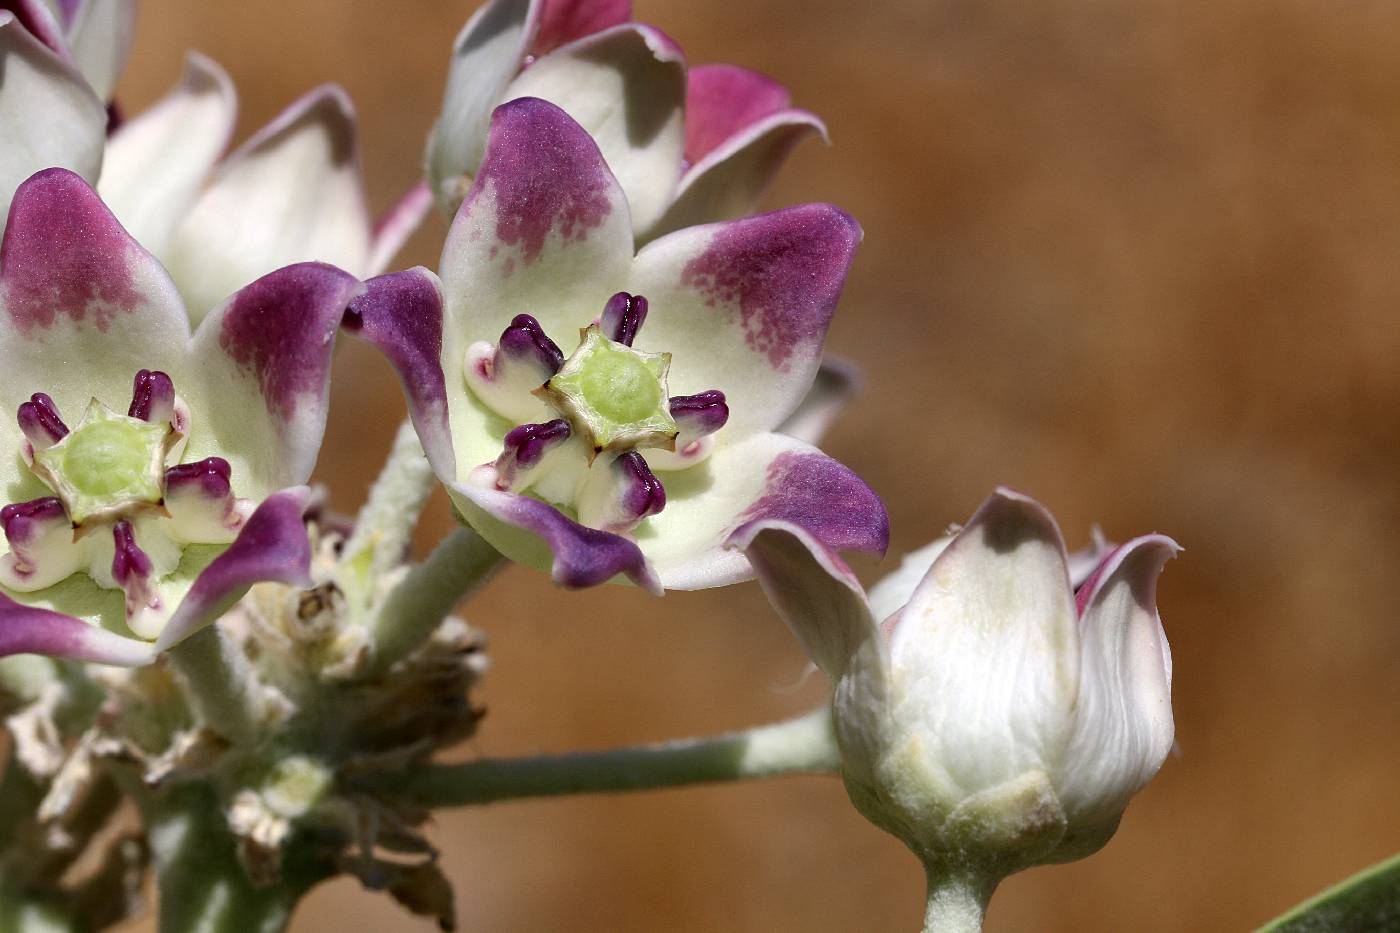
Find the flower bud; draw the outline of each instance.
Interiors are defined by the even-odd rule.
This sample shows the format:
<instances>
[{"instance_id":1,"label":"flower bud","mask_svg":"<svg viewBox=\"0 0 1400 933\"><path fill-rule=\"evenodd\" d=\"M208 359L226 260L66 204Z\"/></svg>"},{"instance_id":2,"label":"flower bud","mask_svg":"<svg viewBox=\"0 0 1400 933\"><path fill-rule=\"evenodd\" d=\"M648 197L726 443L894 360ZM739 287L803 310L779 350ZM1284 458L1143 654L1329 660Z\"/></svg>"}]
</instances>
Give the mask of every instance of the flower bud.
<instances>
[{"instance_id":1,"label":"flower bud","mask_svg":"<svg viewBox=\"0 0 1400 933\"><path fill-rule=\"evenodd\" d=\"M924 860L936 889L938 877L955 877L983 903L1002 877L1028 866L1083 858L1108 842L1130 799L1155 774L1173 743L1170 653L1155 607L1156 577L1179 548L1160 534L1139 537L1107 553L1075 592L1059 528L1039 503L1008 490L998 490L957 534L925 550L928 569L915 587L896 574L881 596L900 590L908 597L881 625L855 578L838 558L795 526L777 522L755 522L737 531L733 544L744 548L772 602L835 684L833 707L848 793L865 817L903 840Z\"/></svg>"}]
</instances>

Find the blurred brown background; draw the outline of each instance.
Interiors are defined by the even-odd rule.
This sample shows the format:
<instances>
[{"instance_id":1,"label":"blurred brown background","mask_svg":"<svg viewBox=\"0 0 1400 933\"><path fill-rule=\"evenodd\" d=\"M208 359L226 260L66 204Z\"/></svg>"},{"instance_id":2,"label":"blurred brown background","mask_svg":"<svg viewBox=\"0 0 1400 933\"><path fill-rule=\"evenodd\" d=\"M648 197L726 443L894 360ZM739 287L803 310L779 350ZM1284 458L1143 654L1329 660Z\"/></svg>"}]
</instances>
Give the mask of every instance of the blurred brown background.
<instances>
[{"instance_id":1,"label":"blurred brown background","mask_svg":"<svg viewBox=\"0 0 1400 933\"><path fill-rule=\"evenodd\" d=\"M1400 626L1394 600L1400 545L1396 466L1400 440L1400 4L1295 0L893 0L864 4L823 0L638 0L638 15L675 35L695 63L727 59L772 73L828 120L835 147L804 144L771 196L772 205L828 199L855 213L868 233L829 344L867 367L870 388L825 445L883 493L894 521L892 559L968 515L996 482L1010 483L1043 499L1075 543L1096 520L1118 539L1157 528L1188 548L1164 576L1160 602L1177 663L1175 704L1181 753L1134 803L1114 841L1087 862L1014 876L992 902L989 930L1232 930L1259 923L1317 889L1400 848ZM923 879L914 858L851 811L837 780L809 778L767 784L505 805L444 814L434 834L456 888L464 931L873 931L918 929ZM490 713L467 756L599 747L745 726L807 710L826 692L754 585L656 600L632 591L560 593L542 575L512 568L467 609L491 636ZM241 95L243 136L313 84L336 79L359 103L371 199L381 208L414 181L454 35L474 4L243 0L238 4L144 0L136 53L120 95L127 109L141 109L177 79L183 48L200 48L230 69ZM321 471L341 509L352 509L373 476L402 406L386 365L356 344L339 356L337 399ZM344 880L316 891L293 924L299 930L427 930L430 926ZM445 225L434 217L400 262L434 265ZM427 545L448 526L441 501L421 540Z\"/></svg>"}]
</instances>

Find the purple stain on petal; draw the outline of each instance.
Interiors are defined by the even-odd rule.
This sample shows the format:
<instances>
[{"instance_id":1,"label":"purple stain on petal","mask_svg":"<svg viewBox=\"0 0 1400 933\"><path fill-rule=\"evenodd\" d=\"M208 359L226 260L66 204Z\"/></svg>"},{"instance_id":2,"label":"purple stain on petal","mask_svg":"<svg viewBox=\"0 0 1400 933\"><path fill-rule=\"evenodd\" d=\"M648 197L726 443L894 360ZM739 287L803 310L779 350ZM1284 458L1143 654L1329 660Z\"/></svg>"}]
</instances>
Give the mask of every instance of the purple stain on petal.
<instances>
[{"instance_id":1,"label":"purple stain on petal","mask_svg":"<svg viewBox=\"0 0 1400 933\"><path fill-rule=\"evenodd\" d=\"M291 420L306 399L323 400L327 392L333 340L347 307L360 289L359 282L347 273L324 263L299 263L268 274L234 293L220 323L219 343L229 358L256 377L268 411L282 420Z\"/></svg>"},{"instance_id":2,"label":"purple stain on petal","mask_svg":"<svg viewBox=\"0 0 1400 933\"><path fill-rule=\"evenodd\" d=\"M173 381L166 373L141 369L134 378L132 402L129 407L128 416L152 423L173 420L175 393Z\"/></svg>"},{"instance_id":3,"label":"purple stain on petal","mask_svg":"<svg viewBox=\"0 0 1400 933\"><path fill-rule=\"evenodd\" d=\"M223 499L231 494L231 467L227 460L217 457L211 457L200 461L172 466L164 472L167 495L179 495L187 493L196 493L211 499Z\"/></svg>"},{"instance_id":4,"label":"purple stain on petal","mask_svg":"<svg viewBox=\"0 0 1400 933\"><path fill-rule=\"evenodd\" d=\"M793 357L808 358L819 353L843 286L854 251L862 236L859 225L848 214L828 205L815 204L801 206L713 226L714 232L703 253L684 265L679 283L701 292L709 306L724 314L737 315L749 348L766 355L772 367L784 371Z\"/></svg>"},{"instance_id":5,"label":"purple stain on petal","mask_svg":"<svg viewBox=\"0 0 1400 933\"><path fill-rule=\"evenodd\" d=\"M309 575L311 550L303 515L310 493L306 487L297 487L272 494L253 512L232 544L200 573L190 590L163 630L156 646L158 651L165 650L212 621L244 594L252 584L265 581L280 582L291 586L308 587L313 585Z\"/></svg>"},{"instance_id":6,"label":"purple stain on petal","mask_svg":"<svg viewBox=\"0 0 1400 933\"><path fill-rule=\"evenodd\" d=\"M58 22L42 0L0 0L0 11L8 10L14 14L17 21L28 33L37 39L64 61L71 61L71 55L61 31L71 25L72 15L65 7L77 0L60 0L59 12L63 22Z\"/></svg>"},{"instance_id":7,"label":"purple stain on petal","mask_svg":"<svg viewBox=\"0 0 1400 933\"><path fill-rule=\"evenodd\" d=\"M528 314L517 314L503 332L498 345L498 352L514 360L527 361L537 365L545 374L541 380L543 382L556 373L563 364L565 357L556 343L549 337L536 319Z\"/></svg>"},{"instance_id":8,"label":"purple stain on petal","mask_svg":"<svg viewBox=\"0 0 1400 933\"><path fill-rule=\"evenodd\" d=\"M539 257L551 232L556 232L566 242L583 240L610 215L616 185L593 139L559 107L537 98L521 98L499 106L494 113L486 152L474 185L461 210L467 212L488 188L494 199L496 239L518 248L526 265Z\"/></svg>"},{"instance_id":9,"label":"purple stain on petal","mask_svg":"<svg viewBox=\"0 0 1400 933\"><path fill-rule=\"evenodd\" d=\"M680 429L680 437L690 441L715 433L727 422L730 413L724 393L719 390L709 390L695 395L670 397L668 410Z\"/></svg>"},{"instance_id":10,"label":"purple stain on petal","mask_svg":"<svg viewBox=\"0 0 1400 933\"><path fill-rule=\"evenodd\" d=\"M633 450L617 457L612 467L622 474L623 480L620 502L624 510L638 521L646 517L660 513L666 505L666 494L663 485L650 469L642 455Z\"/></svg>"},{"instance_id":11,"label":"purple stain on petal","mask_svg":"<svg viewBox=\"0 0 1400 933\"><path fill-rule=\"evenodd\" d=\"M149 557L136 543L133 530L129 522L119 521L113 525L114 556L111 569L114 580L125 588L141 583L149 577L153 571L153 565Z\"/></svg>"},{"instance_id":12,"label":"purple stain on petal","mask_svg":"<svg viewBox=\"0 0 1400 933\"><path fill-rule=\"evenodd\" d=\"M417 268L368 279L365 293L350 301L342 326L378 348L395 368L407 397L413 423L431 463L442 476L455 473L449 429L445 377L441 365L443 321L443 304L436 277L425 269Z\"/></svg>"},{"instance_id":13,"label":"purple stain on petal","mask_svg":"<svg viewBox=\"0 0 1400 933\"><path fill-rule=\"evenodd\" d=\"M768 77L738 66L726 64L711 64L692 68L688 71L684 153L688 162L693 165L734 135L754 123L791 106L791 98L785 87Z\"/></svg>"},{"instance_id":14,"label":"purple stain on petal","mask_svg":"<svg viewBox=\"0 0 1400 933\"><path fill-rule=\"evenodd\" d=\"M564 419L556 419L546 423L521 425L508 432L504 438L502 454L496 459L495 466L500 478L497 483L505 483L504 489L509 487L517 473L537 466L548 452L567 440L571 434L570 424Z\"/></svg>"},{"instance_id":15,"label":"purple stain on petal","mask_svg":"<svg viewBox=\"0 0 1400 933\"><path fill-rule=\"evenodd\" d=\"M824 545L833 549L852 549L883 554L888 545L889 523L883 503L868 485L846 466L818 451L799 451L782 453L769 464L763 494L733 523L735 529L755 519L773 519L790 522L804 528Z\"/></svg>"},{"instance_id":16,"label":"purple stain on petal","mask_svg":"<svg viewBox=\"0 0 1400 933\"><path fill-rule=\"evenodd\" d=\"M134 281L133 263L142 252L87 183L69 170L54 168L38 172L18 188L11 206L8 224L0 254L0 284L5 300L5 311L21 334L52 327L61 315L78 324L88 321L105 334L116 314L133 312L143 301Z\"/></svg>"},{"instance_id":17,"label":"purple stain on petal","mask_svg":"<svg viewBox=\"0 0 1400 933\"><path fill-rule=\"evenodd\" d=\"M582 588L603 584L621 573L641 588L660 596L662 588L648 561L634 542L620 536L584 526L570 519L548 504L526 496L465 484L455 484L455 489L493 517L531 532L543 540L553 553L552 579L559 585L570 588Z\"/></svg>"},{"instance_id":18,"label":"purple stain on petal","mask_svg":"<svg viewBox=\"0 0 1400 933\"><path fill-rule=\"evenodd\" d=\"M58 497L45 497L25 502L9 504L0 509L0 526L12 548L22 548L36 538L43 526L59 522L70 524L64 507Z\"/></svg>"},{"instance_id":19,"label":"purple stain on petal","mask_svg":"<svg viewBox=\"0 0 1400 933\"><path fill-rule=\"evenodd\" d=\"M147 664L155 658L150 644L120 636L67 615L24 605L0 593L0 657L29 653L61 658L131 667Z\"/></svg>"},{"instance_id":20,"label":"purple stain on petal","mask_svg":"<svg viewBox=\"0 0 1400 933\"><path fill-rule=\"evenodd\" d=\"M43 393L35 393L29 402L24 403L19 407L17 418L20 429L34 447L42 449L56 443L68 434L69 430L61 418L56 405L50 397Z\"/></svg>"},{"instance_id":21,"label":"purple stain on petal","mask_svg":"<svg viewBox=\"0 0 1400 933\"><path fill-rule=\"evenodd\" d=\"M543 55L565 44L630 20L632 15L631 0L542 0L539 16L539 23L532 51L534 58Z\"/></svg>"},{"instance_id":22,"label":"purple stain on petal","mask_svg":"<svg viewBox=\"0 0 1400 933\"><path fill-rule=\"evenodd\" d=\"M644 296L620 292L611 297L606 304L601 320L602 333L610 339L631 347L639 331L646 320L649 304Z\"/></svg>"}]
</instances>

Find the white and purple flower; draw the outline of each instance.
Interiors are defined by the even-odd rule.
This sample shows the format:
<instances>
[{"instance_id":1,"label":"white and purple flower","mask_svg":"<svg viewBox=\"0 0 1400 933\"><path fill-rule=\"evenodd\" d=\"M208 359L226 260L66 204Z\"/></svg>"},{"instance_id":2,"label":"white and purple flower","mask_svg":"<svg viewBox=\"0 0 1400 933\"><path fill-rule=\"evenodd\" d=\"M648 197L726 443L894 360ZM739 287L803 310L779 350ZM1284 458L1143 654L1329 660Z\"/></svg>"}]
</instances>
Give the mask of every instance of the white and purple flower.
<instances>
[{"instance_id":1,"label":"white and purple flower","mask_svg":"<svg viewBox=\"0 0 1400 933\"><path fill-rule=\"evenodd\" d=\"M1157 772L1173 743L1170 651L1156 607L1156 584L1163 565L1180 550L1171 539L1152 533L1108 550L1078 587L1055 519L1035 500L1003 488L992 495L962 529L913 562L928 567L919 580L898 572L872 591L870 600L840 558L807 530L784 521L757 520L739 529L730 542L747 553L770 600L814 661L834 682L833 710L846 784L854 803L873 822L904 840L932 871L971 874L985 897L1003 876L1030 865L1082 858L1103 846L1115 830L1129 801Z\"/></svg>"},{"instance_id":2,"label":"white and purple flower","mask_svg":"<svg viewBox=\"0 0 1400 933\"><path fill-rule=\"evenodd\" d=\"M193 333L178 291L163 266L131 237L87 183L66 169L47 169L22 184L13 198L0 256L0 410L13 413L0 423L0 484L6 503L0 514L5 540L0 568L0 655L31 652L126 665L144 663L215 618L256 580L308 583L309 547L302 517L308 478L325 428L332 346L345 308L364 287L349 274L323 264L297 264L261 277L209 314Z\"/></svg>"},{"instance_id":3,"label":"white and purple flower","mask_svg":"<svg viewBox=\"0 0 1400 933\"><path fill-rule=\"evenodd\" d=\"M761 517L795 522L830 547L884 551L888 522L879 498L855 475L805 442L773 432L801 404L821 361L822 344L862 231L846 213L820 203L672 233L635 252L628 200L590 135L556 105L527 97L496 109L480 170L452 225L441 262L442 280L422 268L372 280L367 294L352 305L347 324L384 350L401 374L424 450L468 521L508 557L541 567L552 562L555 581L568 586L596 585L621 574L651 590L720 586L750 576L747 560L723 545L735 528Z\"/></svg>"},{"instance_id":4,"label":"white and purple flower","mask_svg":"<svg viewBox=\"0 0 1400 933\"><path fill-rule=\"evenodd\" d=\"M627 198L638 243L687 226L748 215L796 143L811 135L825 136L825 127L815 115L793 107L787 89L763 75L732 65L706 65L687 70L680 48L657 28L631 21L631 0L489 0L457 36L441 114L427 148L428 182L443 209L452 213L471 187L486 147L490 115L497 104L523 97L542 98L558 105L593 136Z\"/></svg>"},{"instance_id":5,"label":"white and purple flower","mask_svg":"<svg viewBox=\"0 0 1400 933\"><path fill-rule=\"evenodd\" d=\"M106 102L130 40L130 0L59 2L59 10L72 10L73 27L65 31L40 0L15 3L21 15L0 11L0 119L0 218L15 187L34 172L51 167L67 167L94 185L130 234L167 267L195 323L232 293L262 275L298 261L324 261L365 276L381 273L432 204L425 187L415 188L376 225L369 214L359 163L353 106L340 88L328 84L302 97L233 152L225 156L237 113L233 84L216 62L190 52L180 84L151 108L110 130ZM120 19L125 29L100 28L107 18Z\"/></svg>"}]
</instances>

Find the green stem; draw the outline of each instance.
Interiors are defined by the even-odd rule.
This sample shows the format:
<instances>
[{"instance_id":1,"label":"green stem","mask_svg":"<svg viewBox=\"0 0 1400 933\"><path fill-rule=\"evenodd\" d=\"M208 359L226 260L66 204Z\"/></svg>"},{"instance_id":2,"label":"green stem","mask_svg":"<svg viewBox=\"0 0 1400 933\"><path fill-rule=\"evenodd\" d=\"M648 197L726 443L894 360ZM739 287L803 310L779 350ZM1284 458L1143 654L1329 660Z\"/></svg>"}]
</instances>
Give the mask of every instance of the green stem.
<instances>
[{"instance_id":1,"label":"green stem","mask_svg":"<svg viewBox=\"0 0 1400 933\"><path fill-rule=\"evenodd\" d=\"M971 875L944 872L928 868L928 894L923 933L978 933L981 929L987 906L995 886Z\"/></svg>"},{"instance_id":2,"label":"green stem","mask_svg":"<svg viewBox=\"0 0 1400 933\"><path fill-rule=\"evenodd\" d=\"M370 675L381 674L424 642L465 595L485 581L502 560L501 556L475 532L465 527L459 527L446 537L422 563L413 567L386 597L372 620L371 630L375 647L375 660Z\"/></svg>"},{"instance_id":3,"label":"green stem","mask_svg":"<svg viewBox=\"0 0 1400 933\"><path fill-rule=\"evenodd\" d=\"M432 766L384 778L384 789L430 807L474 805L521 798L630 791L798 774L839 772L840 760L827 707L792 720L712 737L681 740L598 752L510 759L484 759L462 764Z\"/></svg>"},{"instance_id":4,"label":"green stem","mask_svg":"<svg viewBox=\"0 0 1400 933\"><path fill-rule=\"evenodd\" d=\"M248 742L258 735L265 710L254 676L246 658L216 625L210 625L176 645L167 655L185 682L191 704L206 725L234 743Z\"/></svg>"},{"instance_id":5,"label":"green stem","mask_svg":"<svg viewBox=\"0 0 1400 933\"><path fill-rule=\"evenodd\" d=\"M268 886L254 886L238 860L235 840L228 830L211 788L192 785L172 790L147 802L145 809L149 838L156 865L159 900L159 928L162 933L277 933L285 929L295 905L309 888L329 874L321 868L284 863L280 881Z\"/></svg>"},{"instance_id":6,"label":"green stem","mask_svg":"<svg viewBox=\"0 0 1400 933\"><path fill-rule=\"evenodd\" d=\"M436 483L435 477L411 423L406 420L399 428L388 456L355 522L355 528L343 551L342 563L361 569L368 589L377 578L401 559L408 548L417 522Z\"/></svg>"}]
</instances>

